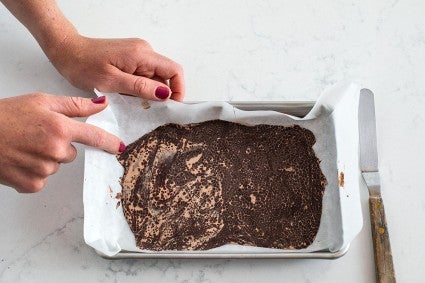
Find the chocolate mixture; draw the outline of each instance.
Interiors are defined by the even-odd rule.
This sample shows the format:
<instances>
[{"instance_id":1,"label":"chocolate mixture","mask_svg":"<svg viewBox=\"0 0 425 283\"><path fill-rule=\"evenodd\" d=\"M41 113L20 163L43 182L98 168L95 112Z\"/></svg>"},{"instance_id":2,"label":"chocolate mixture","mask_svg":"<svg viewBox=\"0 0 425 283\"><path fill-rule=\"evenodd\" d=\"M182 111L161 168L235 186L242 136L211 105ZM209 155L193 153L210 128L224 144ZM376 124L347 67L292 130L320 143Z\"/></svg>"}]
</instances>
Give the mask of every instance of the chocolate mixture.
<instances>
[{"instance_id":1,"label":"chocolate mixture","mask_svg":"<svg viewBox=\"0 0 425 283\"><path fill-rule=\"evenodd\" d=\"M172 124L163 125L132 143L118 158L125 170L122 179L122 204L125 216L135 237L137 246L142 249L155 250L204 250L231 243L262 247L285 249L298 249L307 247L312 243L319 228L322 206L322 199L326 181L312 147L315 142L315 138L312 132L297 125L290 127L266 125L249 126L218 120L214 120L196 124L182 125Z\"/></svg>"}]
</instances>

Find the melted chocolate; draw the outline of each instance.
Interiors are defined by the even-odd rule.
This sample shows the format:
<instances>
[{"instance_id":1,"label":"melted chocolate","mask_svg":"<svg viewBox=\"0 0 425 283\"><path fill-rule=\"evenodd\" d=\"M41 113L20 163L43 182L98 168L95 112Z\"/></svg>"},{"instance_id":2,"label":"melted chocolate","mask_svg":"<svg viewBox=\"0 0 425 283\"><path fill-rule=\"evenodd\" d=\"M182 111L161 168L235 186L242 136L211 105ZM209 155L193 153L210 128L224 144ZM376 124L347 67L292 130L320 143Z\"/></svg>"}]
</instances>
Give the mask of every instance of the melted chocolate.
<instances>
[{"instance_id":1,"label":"melted chocolate","mask_svg":"<svg viewBox=\"0 0 425 283\"><path fill-rule=\"evenodd\" d=\"M297 125L290 127L266 125L249 126L218 120L214 120L201 123L185 125L169 124L161 126L129 145L122 154L118 155L118 159L125 169L122 179L122 204L125 216L135 237L137 246L142 249L155 250L204 250L231 243L263 247L285 249L298 249L308 247L313 241L319 228L322 206L322 200L326 181L312 147L315 142L315 138L312 132Z\"/></svg>"}]
</instances>

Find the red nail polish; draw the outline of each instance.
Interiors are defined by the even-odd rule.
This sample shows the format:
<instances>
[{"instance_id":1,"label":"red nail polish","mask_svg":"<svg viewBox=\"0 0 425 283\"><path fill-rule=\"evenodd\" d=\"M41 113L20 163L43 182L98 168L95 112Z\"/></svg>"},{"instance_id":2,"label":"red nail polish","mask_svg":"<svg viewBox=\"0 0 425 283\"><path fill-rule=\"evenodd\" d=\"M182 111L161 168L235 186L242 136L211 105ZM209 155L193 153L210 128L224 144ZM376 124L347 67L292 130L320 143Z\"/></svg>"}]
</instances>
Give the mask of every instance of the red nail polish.
<instances>
[{"instance_id":1,"label":"red nail polish","mask_svg":"<svg viewBox=\"0 0 425 283\"><path fill-rule=\"evenodd\" d=\"M122 142L120 142L119 151L121 153L125 151L126 147L126 145Z\"/></svg>"},{"instance_id":2,"label":"red nail polish","mask_svg":"<svg viewBox=\"0 0 425 283\"><path fill-rule=\"evenodd\" d=\"M105 103L106 99L106 97L105 96L101 96L96 98L91 99L92 102L96 104L101 104Z\"/></svg>"},{"instance_id":3,"label":"red nail polish","mask_svg":"<svg viewBox=\"0 0 425 283\"><path fill-rule=\"evenodd\" d=\"M168 98L169 94L169 89L165 87L161 86L160 86L156 88L155 92L155 96L158 98L163 100L164 99Z\"/></svg>"}]
</instances>

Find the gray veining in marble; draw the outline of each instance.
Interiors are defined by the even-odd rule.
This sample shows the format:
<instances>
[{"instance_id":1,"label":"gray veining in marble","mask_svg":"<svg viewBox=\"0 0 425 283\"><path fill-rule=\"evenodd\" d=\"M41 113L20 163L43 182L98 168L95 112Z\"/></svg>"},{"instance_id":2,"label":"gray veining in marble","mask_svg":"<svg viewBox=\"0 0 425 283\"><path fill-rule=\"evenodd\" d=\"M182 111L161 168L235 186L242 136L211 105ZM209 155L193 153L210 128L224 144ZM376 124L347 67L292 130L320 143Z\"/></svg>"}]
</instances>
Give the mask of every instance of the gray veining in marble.
<instances>
[{"instance_id":1,"label":"gray veining in marble","mask_svg":"<svg viewBox=\"0 0 425 283\"><path fill-rule=\"evenodd\" d=\"M149 41L157 51L184 65L187 87L187 100L313 100L326 88L344 79L352 80L374 91L376 95L378 146L383 191L396 271L400 282L420 282L425 276L423 265L425 230L421 226L425 212L424 149L425 123L425 2L417 0L347 1L284 1L272 0L198 1L190 0L128 1L104 0L58 1L63 11L84 35L100 37L141 37ZM362 204L365 217L364 227L345 256L335 261L319 260L126 260L109 261L101 258L84 243L82 191L84 157L80 156L51 178L45 190L37 195L20 195L0 185L0 282L295 282L374 282L373 258L367 206L367 192L362 192ZM91 94L73 88L55 71L30 35L4 8L0 6L0 74L1 98L35 91L91 97Z\"/></svg>"}]
</instances>

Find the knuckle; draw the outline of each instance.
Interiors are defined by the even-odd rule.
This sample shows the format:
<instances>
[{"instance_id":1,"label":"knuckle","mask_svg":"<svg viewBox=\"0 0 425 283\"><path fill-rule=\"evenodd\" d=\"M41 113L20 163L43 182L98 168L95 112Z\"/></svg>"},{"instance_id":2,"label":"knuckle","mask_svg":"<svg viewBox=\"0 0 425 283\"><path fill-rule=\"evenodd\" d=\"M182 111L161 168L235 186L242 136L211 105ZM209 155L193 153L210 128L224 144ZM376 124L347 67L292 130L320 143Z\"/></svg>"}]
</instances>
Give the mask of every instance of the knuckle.
<instances>
[{"instance_id":1,"label":"knuckle","mask_svg":"<svg viewBox=\"0 0 425 283\"><path fill-rule=\"evenodd\" d=\"M183 74L184 73L183 66L180 64L176 63L176 69L179 74Z\"/></svg>"},{"instance_id":2,"label":"knuckle","mask_svg":"<svg viewBox=\"0 0 425 283\"><path fill-rule=\"evenodd\" d=\"M38 168L35 168L35 173L40 176L45 177L49 175L48 172L48 167L45 162L41 163L36 167Z\"/></svg>"},{"instance_id":3,"label":"knuckle","mask_svg":"<svg viewBox=\"0 0 425 283\"><path fill-rule=\"evenodd\" d=\"M50 129L49 129L52 136L51 143L53 144L57 144L58 140L56 139L63 140L67 138L68 129L65 123L63 123L62 119L59 117L52 117L49 124L50 125Z\"/></svg>"},{"instance_id":4,"label":"knuckle","mask_svg":"<svg viewBox=\"0 0 425 283\"><path fill-rule=\"evenodd\" d=\"M48 95L44 93L38 92L30 94L31 98L31 100L37 103L43 103L48 99Z\"/></svg>"},{"instance_id":5,"label":"knuckle","mask_svg":"<svg viewBox=\"0 0 425 283\"><path fill-rule=\"evenodd\" d=\"M93 146L96 147L100 147L106 143L106 134L102 131L94 131L93 136Z\"/></svg>"},{"instance_id":6,"label":"knuckle","mask_svg":"<svg viewBox=\"0 0 425 283\"><path fill-rule=\"evenodd\" d=\"M45 93L40 92L36 92L31 94L32 95L34 99L46 99L48 95Z\"/></svg>"},{"instance_id":7,"label":"knuckle","mask_svg":"<svg viewBox=\"0 0 425 283\"><path fill-rule=\"evenodd\" d=\"M68 107L72 108L71 110L77 111L79 113L83 112L83 111L85 107L85 101L83 98L79 97L68 97L69 102L68 105L67 103Z\"/></svg>"},{"instance_id":8,"label":"knuckle","mask_svg":"<svg viewBox=\"0 0 425 283\"><path fill-rule=\"evenodd\" d=\"M134 45L137 50L138 51L142 51L148 49L152 49L151 45L145 40L139 38L135 38L137 39L134 39Z\"/></svg>"},{"instance_id":9,"label":"knuckle","mask_svg":"<svg viewBox=\"0 0 425 283\"><path fill-rule=\"evenodd\" d=\"M31 193L35 193L39 192L44 188L46 181L46 179L44 178L34 178L30 180L26 186L26 190L25 192Z\"/></svg>"},{"instance_id":10,"label":"knuckle","mask_svg":"<svg viewBox=\"0 0 425 283\"><path fill-rule=\"evenodd\" d=\"M74 145L71 145L71 149L69 153L68 154L68 161L67 161L68 163L74 161L76 159L77 155L77 150ZM55 170L57 171L59 168L59 167Z\"/></svg>"},{"instance_id":11,"label":"knuckle","mask_svg":"<svg viewBox=\"0 0 425 283\"><path fill-rule=\"evenodd\" d=\"M146 41L142 39L138 38L134 38L130 40L128 47L130 53L135 54L140 54L148 52L150 52L153 50L150 44Z\"/></svg>"},{"instance_id":12,"label":"knuckle","mask_svg":"<svg viewBox=\"0 0 425 283\"><path fill-rule=\"evenodd\" d=\"M138 94L142 94L146 93L148 85L146 79L142 77L137 77L134 82L134 87L133 85L134 91L134 92Z\"/></svg>"},{"instance_id":13,"label":"knuckle","mask_svg":"<svg viewBox=\"0 0 425 283\"><path fill-rule=\"evenodd\" d=\"M65 150L64 148L64 155L63 157L54 169L54 170L52 173L52 174L59 170L59 164L62 163L70 163L74 161L76 159L77 155L77 151L75 147L71 144L70 145L69 144Z\"/></svg>"},{"instance_id":14,"label":"knuckle","mask_svg":"<svg viewBox=\"0 0 425 283\"><path fill-rule=\"evenodd\" d=\"M65 158L65 155L66 153L63 146L61 144L57 143L51 143L49 149L49 154L51 159L56 162L59 162Z\"/></svg>"},{"instance_id":15,"label":"knuckle","mask_svg":"<svg viewBox=\"0 0 425 283\"><path fill-rule=\"evenodd\" d=\"M59 163L55 162L45 162L41 163L37 170L38 171L37 174L45 178L51 175L57 171L57 166L55 166Z\"/></svg>"}]
</instances>

